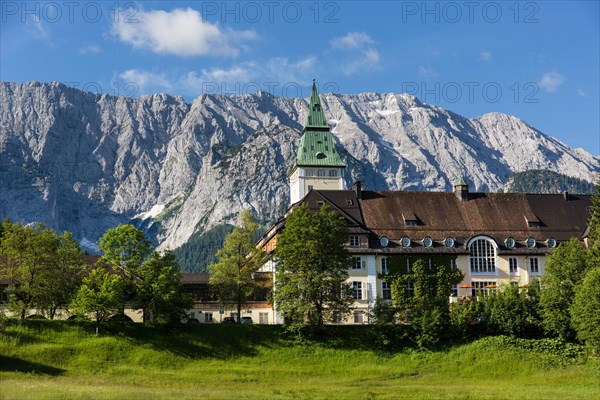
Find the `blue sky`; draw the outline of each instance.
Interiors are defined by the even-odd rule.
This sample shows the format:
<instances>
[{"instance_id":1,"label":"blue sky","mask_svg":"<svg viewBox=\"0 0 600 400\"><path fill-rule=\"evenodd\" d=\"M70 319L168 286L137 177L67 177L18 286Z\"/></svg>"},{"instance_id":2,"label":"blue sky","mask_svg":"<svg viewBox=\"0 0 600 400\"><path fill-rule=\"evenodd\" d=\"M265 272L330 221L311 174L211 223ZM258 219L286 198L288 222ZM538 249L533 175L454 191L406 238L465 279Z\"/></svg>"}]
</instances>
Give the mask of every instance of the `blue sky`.
<instances>
[{"instance_id":1,"label":"blue sky","mask_svg":"<svg viewBox=\"0 0 600 400\"><path fill-rule=\"evenodd\" d=\"M162 92L183 96L188 101L203 93L237 94L254 92L259 89L278 95L309 97L308 87L315 77L322 91L342 93L378 92L411 93L427 103L438 105L468 117L496 111L512 114L573 147L581 147L595 155L600 155L600 10L598 1L570 2L553 1L389 2L345 1L306 2L268 1L230 2L215 1L193 2L62 1L40 2L1 1L0 79L4 81L58 81L96 92L134 96Z\"/></svg>"}]
</instances>

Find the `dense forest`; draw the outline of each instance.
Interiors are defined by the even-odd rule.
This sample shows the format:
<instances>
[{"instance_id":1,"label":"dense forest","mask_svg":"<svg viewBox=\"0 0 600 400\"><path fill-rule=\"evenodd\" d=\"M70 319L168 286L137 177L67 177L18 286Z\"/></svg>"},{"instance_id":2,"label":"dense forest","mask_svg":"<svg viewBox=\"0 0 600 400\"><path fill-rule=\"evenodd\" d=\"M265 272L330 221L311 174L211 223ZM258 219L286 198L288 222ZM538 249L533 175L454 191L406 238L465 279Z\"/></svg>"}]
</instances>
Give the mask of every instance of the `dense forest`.
<instances>
[{"instance_id":1,"label":"dense forest","mask_svg":"<svg viewBox=\"0 0 600 400\"><path fill-rule=\"evenodd\" d=\"M565 191L575 194L592 194L594 191L594 184L586 181L548 170L531 170L514 174L506 183L504 191L509 192L534 193L561 193Z\"/></svg>"}]
</instances>

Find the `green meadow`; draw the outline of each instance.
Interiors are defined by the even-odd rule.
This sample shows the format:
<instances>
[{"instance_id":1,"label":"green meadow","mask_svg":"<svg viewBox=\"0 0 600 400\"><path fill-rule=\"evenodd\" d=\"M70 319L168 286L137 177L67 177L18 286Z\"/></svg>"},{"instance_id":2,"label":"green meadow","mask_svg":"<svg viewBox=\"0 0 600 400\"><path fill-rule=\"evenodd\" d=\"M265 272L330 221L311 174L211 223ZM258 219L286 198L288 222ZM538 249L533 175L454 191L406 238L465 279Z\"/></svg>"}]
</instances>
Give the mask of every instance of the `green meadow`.
<instances>
[{"instance_id":1,"label":"green meadow","mask_svg":"<svg viewBox=\"0 0 600 400\"><path fill-rule=\"evenodd\" d=\"M434 351L420 351L409 345L384 344L370 327L337 328L330 331L327 337L314 341L300 340L276 326L195 325L172 329L136 325L120 326L95 337L93 324L59 321L11 321L6 321L0 335L0 399L334 399L598 399L600 394L600 363L598 359L580 355L564 357L555 349L526 349L491 337Z\"/></svg>"}]
</instances>

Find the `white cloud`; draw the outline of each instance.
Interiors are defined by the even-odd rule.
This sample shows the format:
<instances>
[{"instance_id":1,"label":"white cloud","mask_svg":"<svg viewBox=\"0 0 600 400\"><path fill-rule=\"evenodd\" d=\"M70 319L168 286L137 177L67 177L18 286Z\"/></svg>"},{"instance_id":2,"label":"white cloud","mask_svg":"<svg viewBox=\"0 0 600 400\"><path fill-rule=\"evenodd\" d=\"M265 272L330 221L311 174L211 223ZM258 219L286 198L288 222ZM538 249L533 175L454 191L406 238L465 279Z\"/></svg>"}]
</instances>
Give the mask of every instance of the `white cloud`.
<instances>
[{"instance_id":1,"label":"white cloud","mask_svg":"<svg viewBox=\"0 0 600 400\"><path fill-rule=\"evenodd\" d=\"M488 62L492 60L492 53L489 51L481 51L479 55L479 60L485 61Z\"/></svg>"},{"instance_id":2,"label":"white cloud","mask_svg":"<svg viewBox=\"0 0 600 400\"><path fill-rule=\"evenodd\" d=\"M100 46L93 44L91 45L85 46L80 48L79 50L79 54L93 54L102 52Z\"/></svg>"},{"instance_id":3,"label":"white cloud","mask_svg":"<svg viewBox=\"0 0 600 400\"><path fill-rule=\"evenodd\" d=\"M374 42L370 36L362 32L349 32L344 36L335 38L330 41L331 47L339 50L352 51L350 56L343 56L340 60L339 67L344 75L350 76L356 73L378 68L380 60L379 52L372 46Z\"/></svg>"},{"instance_id":4,"label":"white cloud","mask_svg":"<svg viewBox=\"0 0 600 400\"><path fill-rule=\"evenodd\" d=\"M564 83L565 79L561 74L555 71L550 71L552 72L545 73L542 78L538 84L541 88L548 92L555 92L558 88L558 87Z\"/></svg>"},{"instance_id":5,"label":"white cloud","mask_svg":"<svg viewBox=\"0 0 600 400\"><path fill-rule=\"evenodd\" d=\"M366 33L360 32L350 32L344 36L335 38L330 41L332 47L342 49L356 49L364 47L365 45L372 44L373 40Z\"/></svg>"},{"instance_id":6,"label":"white cloud","mask_svg":"<svg viewBox=\"0 0 600 400\"><path fill-rule=\"evenodd\" d=\"M586 92L582 89L581 88L577 88L576 92L578 96L582 97L586 97L587 96Z\"/></svg>"},{"instance_id":7,"label":"white cloud","mask_svg":"<svg viewBox=\"0 0 600 400\"><path fill-rule=\"evenodd\" d=\"M132 83L136 85L137 89L135 92L139 95L147 94L153 92L160 92L173 89L173 85L164 73L157 73L135 69L131 69L122 72L118 75L122 80L128 83Z\"/></svg>"},{"instance_id":8,"label":"white cloud","mask_svg":"<svg viewBox=\"0 0 600 400\"><path fill-rule=\"evenodd\" d=\"M362 72L366 70L375 69L379 66L380 56L378 51L372 48L367 48L361 52L361 57L351 62L342 65L342 71L346 76L352 75L358 72Z\"/></svg>"},{"instance_id":9,"label":"white cloud","mask_svg":"<svg viewBox=\"0 0 600 400\"><path fill-rule=\"evenodd\" d=\"M147 48L156 53L165 54L173 54L179 56L202 56L207 55L230 56L237 56L243 47L244 42L256 38L256 33L252 31L236 31L229 29L222 29L218 25L203 21L201 14L197 11L190 8L185 9L177 8L170 12L160 10L148 11L140 10L135 16L136 22L130 22L123 18L113 23L112 32L117 35L121 41L131 44L136 48Z\"/></svg>"},{"instance_id":10,"label":"white cloud","mask_svg":"<svg viewBox=\"0 0 600 400\"><path fill-rule=\"evenodd\" d=\"M437 77L438 75L437 71L436 71L432 68L430 66L424 67L426 66L420 66L419 69L418 75L421 77L428 79L432 79Z\"/></svg>"}]
</instances>

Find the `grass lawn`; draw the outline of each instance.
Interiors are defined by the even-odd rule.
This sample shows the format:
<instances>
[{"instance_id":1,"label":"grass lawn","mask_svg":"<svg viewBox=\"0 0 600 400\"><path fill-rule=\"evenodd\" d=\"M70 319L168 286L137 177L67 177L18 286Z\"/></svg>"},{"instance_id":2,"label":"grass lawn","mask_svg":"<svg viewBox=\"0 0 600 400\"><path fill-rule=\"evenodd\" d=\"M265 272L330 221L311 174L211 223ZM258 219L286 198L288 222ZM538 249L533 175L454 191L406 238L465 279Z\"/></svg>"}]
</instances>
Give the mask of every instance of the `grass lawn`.
<instances>
[{"instance_id":1,"label":"grass lawn","mask_svg":"<svg viewBox=\"0 0 600 400\"><path fill-rule=\"evenodd\" d=\"M95 337L92 325L53 321L28 321L22 325L11 320L0 334L0 399L328 399L348 398L362 399L600 399L600 362L596 359L565 363L549 362L545 354L509 346L500 348L485 339L437 352L421 352L407 347L393 352L365 343L371 338L355 327L341 339L312 343L292 341L277 326L249 326L206 325L184 327L179 332L135 325L116 333Z\"/></svg>"}]
</instances>

